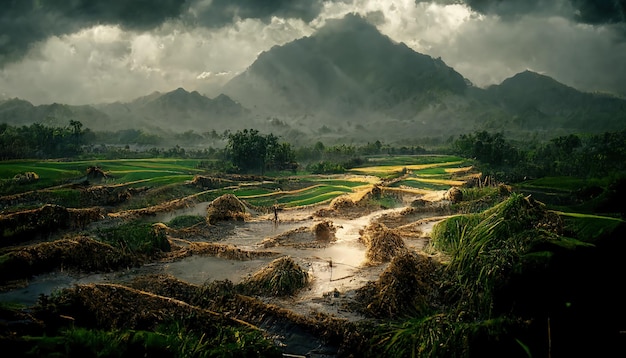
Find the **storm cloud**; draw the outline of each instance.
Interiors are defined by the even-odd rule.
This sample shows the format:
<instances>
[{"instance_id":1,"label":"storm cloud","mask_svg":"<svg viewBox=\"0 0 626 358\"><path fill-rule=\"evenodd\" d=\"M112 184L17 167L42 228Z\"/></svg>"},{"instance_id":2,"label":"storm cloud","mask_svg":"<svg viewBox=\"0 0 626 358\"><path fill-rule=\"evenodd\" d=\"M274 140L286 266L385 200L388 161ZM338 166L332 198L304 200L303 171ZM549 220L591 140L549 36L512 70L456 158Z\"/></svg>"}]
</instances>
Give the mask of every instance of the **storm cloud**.
<instances>
[{"instance_id":1,"label":"storm cloud","mask_svg":"<svg viewBox=\"0 0 626 358\"><path fill-rule=\"evenodd\" d=\"M549 75L559 81L582 90L610 92L626 96L626 85L621 79L626 77L626 22L624 18L625 1L557 0L393 0L160 0L0 0L0 97L19 97L39 104L57 102L80 104L130 100L157 91L169 91L181 87L211 96L218 95L222 85L252 64L261 52L313 33L331 19L340 18L349 13L357 13L373 22L382 33L418 52L442 59L479 87L487 87L527 69Z\"/></svg>"},{"instance_id":2,"label":"storm cloud","mask_svg":"<svg viewBox=\"0 0 626 358\"><path fill-rule=\"evenodd\" d=\"M212 27L221 27L235 22L239 19L259 19L266 23L271 21L271 17L292 18L301 19L308 22L316 18L320 13L323 7L323 0L234 0L198 0L191 7L190 16L186 16L182 19L189 22L194 25Z\"/></svg>"},{"instance_id":3,"label":"storm cloud","mask_svg":"<svg viewBox=\"0 0 626 358\"><path fill-rule=\"evenodd\" d=\"M26 53L33 43L44 40L52 36L69 34L94 25L111 24L119 25L123 28L134 30L148 30L162 24L165 20L179 16L186 7L185 0L86 0L0 0L0 65L10 61L18 60Z\"/></svg>"},{"instance_id":4,"label":"storm cloud","mask_svg":"<svg viewBox=\"0 0 626 358\"><path fill-rule=\"evenodd\" d=\"M505 17L516 17L522 15L541 13L552 16L564 16L580 22L592 24L618 23L626 21L626 1L622 0L514 0L466 0L466 3L475 10L485 14L495 14Z\"/></svg>"},{"instance_id":5,"label":"storm cloud","mask_svg":"<svg viewBox=\"0 0 626 358\"><path fill-rule=\"evenodd\" d=\"M259 19L266 23L270 23L272 17L295 18L309 22L318 16L323 7L321 0L0 0L0 65L17 60L24 56L32 44L50 37L74 33L84 28L100 25L118 25L124 30L143 31L155 29L168 20L177 19L189 26L199 26L211 28L220 28L234 23L241 19Z\"/></svg>"}]
</instances>

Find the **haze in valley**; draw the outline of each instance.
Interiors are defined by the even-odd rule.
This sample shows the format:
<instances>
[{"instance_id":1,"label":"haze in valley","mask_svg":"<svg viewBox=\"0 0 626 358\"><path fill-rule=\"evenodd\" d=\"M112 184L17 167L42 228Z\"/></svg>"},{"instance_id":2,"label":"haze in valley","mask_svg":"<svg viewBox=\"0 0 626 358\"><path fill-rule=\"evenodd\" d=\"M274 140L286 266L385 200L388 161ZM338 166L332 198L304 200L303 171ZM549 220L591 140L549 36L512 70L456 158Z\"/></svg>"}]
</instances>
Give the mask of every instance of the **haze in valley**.
<instances>
[{"instance_id":1,"label":"haze in valley","mask_svg":"<svg viewBox=\"0 0 626 358\"><path fill-rule=\"evenodd\" d=\"M218 131L252 127L274 132L292 140L311 134L339 140L368 140L423 136L448 136L477 129L547 131L554 135L571 132L621 129L626 110L626 25L623 1L560 0L460 1L369 1L365 0L231 1L222 0L104 1L79 0L71 2L3 1L0 21L0 120L12 124L79 120L93 130L113 130L133 127L148 131Z\"/></svg>"}]
</instances>

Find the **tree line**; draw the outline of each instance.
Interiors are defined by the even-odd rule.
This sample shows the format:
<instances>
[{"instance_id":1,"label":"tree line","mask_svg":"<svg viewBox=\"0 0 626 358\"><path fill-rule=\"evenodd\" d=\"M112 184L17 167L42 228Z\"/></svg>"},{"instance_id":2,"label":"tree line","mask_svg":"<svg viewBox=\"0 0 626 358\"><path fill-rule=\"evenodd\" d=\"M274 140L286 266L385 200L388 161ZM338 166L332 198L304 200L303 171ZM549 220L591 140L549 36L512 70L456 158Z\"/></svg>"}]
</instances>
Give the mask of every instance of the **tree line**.
<instances>
[{"instance_id":1,"label":"tree line","mask_svg":"<svg viewBox=\"0 0 626 358\"><path fill-rule=\"evenodd\" d=\"M71 120L68 126L60 127L50 127L39 123L35 123L28 126L15 127L4 123L0 124L0 160L32 158L48 158L71 157L78 155L82 153L84 144L91 131L83 128L82 122Z\"/></svg>"},{"instance_id":2,"label":"tree line","mask_svg":"<svg viewBox=\"0 0 626 358\"><path fill-rule=\"evenodd\" d=\"M546 142L522 143L507 140L502 133L492 133L481 131L470 134L460 135L452 144L452 152L463 157L476 159L481 165L481 169L503 181L517 182L527 178L535 178L549 176L570 176L582 178L595 178L625 175L626 169L626 130L614 132L607 132L599 134L572 134L556 137Z\"/></svg>"}]
</instances>

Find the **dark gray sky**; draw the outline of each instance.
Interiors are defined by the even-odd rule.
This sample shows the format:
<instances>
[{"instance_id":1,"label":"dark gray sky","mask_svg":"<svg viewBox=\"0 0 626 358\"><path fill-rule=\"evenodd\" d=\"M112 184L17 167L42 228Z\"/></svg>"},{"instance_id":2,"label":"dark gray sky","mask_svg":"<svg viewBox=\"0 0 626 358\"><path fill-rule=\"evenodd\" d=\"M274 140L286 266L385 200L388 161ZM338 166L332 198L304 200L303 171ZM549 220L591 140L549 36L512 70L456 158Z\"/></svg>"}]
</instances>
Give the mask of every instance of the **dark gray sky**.
<instances>
[{"instance_id":1,"label":"dark gray sky","mask_svg":"<svg viewBox=\"0 0 626 358\"><path fill-rule=\"evenodd\" d=\"M478 86L488 86L527 69L542 73L581 90L610 92L626 96L626 0L278 0L0 0L0 97L19 97L37 104L56 102L74 104L128 101L155 91L170 91L179 87L198 91L212 97L218 94L220 86L252 63L260 52L313 33L330 18L343 17L346 13L357 12L373 20L383 33L421 53L440 58Z\"/></svg>"}]
</instances>

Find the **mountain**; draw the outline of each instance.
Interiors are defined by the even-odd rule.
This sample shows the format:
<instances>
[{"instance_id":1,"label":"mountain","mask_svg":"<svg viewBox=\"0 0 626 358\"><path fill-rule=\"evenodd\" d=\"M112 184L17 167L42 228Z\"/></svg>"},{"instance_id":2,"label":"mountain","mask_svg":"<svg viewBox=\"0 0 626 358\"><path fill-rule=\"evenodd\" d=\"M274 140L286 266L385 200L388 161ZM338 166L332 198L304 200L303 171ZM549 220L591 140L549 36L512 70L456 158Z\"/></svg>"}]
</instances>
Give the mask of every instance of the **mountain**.
<instances>
[{"instance_id":1,"label":"mountain","mask_svg":"<svg viewBox=\"0 0 626 358\"><path fill-rule=\"evenodd\" d=\"M357 15L348 15L343 19L331 21L312 36L299 39L282 46L276 46L258 56L257 60L244 72L231 80L223 87L223 92L240 101L247 107L273 114L298 114L325 111L329 116L365 114L375 111L409 118L429 103L424 98L445 94L463 94L468 82L459 74L439 59L417 53L402 43L397 43L382 34L371 24ZM398 107L407 102L411 102L410 111L397 111Z\"/></svg>"},{"instance_id":2,"label":"mountain","mask_svg":"<svg viewBox=\"0 0 626 358\"><path fill-rule=\"evenodd\" d=\"M276 116L289 126L314 134L357 141L376 139L399 141L410 141L418 137L447 137L476 130L502 131L515 135L529 133L552 136L575 132L625 129L626 119L625 101L616 97L580 92L549 77L528 71L523 72L487 89L477 88L441 60L415 52L403 43L398 43L381 34L376 27L357 15L348 15L342 19L330 21L314 34L271 49L259 55L255 62L225 85L222 91L262 116Z\"/></svg>"},{"instance_id":3,"label":"mountain","mask_svg":"<svg viewBox=\"0 0 626 358\"><path fill-rule=\"evenodd\" d=\"M55 103L36 106L25 100L16 98L0 101L0 123L5 123L17 126L39 123L51 126L67 126L70 120L80 121L85 127L97 131L112 131L128 129L141 129L148 132L161 132L170 131L179 132L191 130L198 132L213 130L238 129L245 128L250 116L249 111L226 95L220 95L213 99L204 96L195 91L189 92L181 88L165 93L155 92L149 95L124 103L119 102L104 104L75 106Z\"/></svg>"},{"instance_id":4,"label":"mountain","mask_svg":"<svg viewBox=\"0 0 626 358\"><path fill-rule=\"evenodd\" d=\"M524 129L532 129L556 127L569 128L585 131L603 131L624 129L624 120L626 120L626 101L617 97L608 95L582 92L559 82L550 77L529 71L525 71L505 80L500 84L491 86L486 90L491 103L506 110L511 116L515 116Z\"/></svg>"},{"instance_id":5,"label":"mountain","mask_svg":"<svg viewBox=\"0 0 626 358\"><path fill-rule=\"evenodd\" d=\"M193 130L198 133L253 128L278 135L294 143L311 144L320 140L327 144L346 143L360 143L379 140L392 143L415 145L427 138L445 139L478 130L499 131L510 137L524 138L530 135L549 138L572 133L626 130L626 100L612 96L583 92L565 85L546 75L525 71L485 89L476 87L440 59L418 53L380 33L375 26L357 15L348 15L341 19L331 20L311 36L301 38L261 53L246 70L226 83L220 96L212 98L180 88L166 93L156 92L129 101L89 106L71 106L60 104L34 106L27 101L16 99L0 101L0 121L18 125L39 122L64 126L71 120L78 120L93 130L140 129L147 132L186 131Z\"/></svg>"},{"instance_id":6,"label":"mountain","mask_svg":"<svg viewBox=\"0 0 626 358\"><path fill-rule=\"evenodd\" d=\"M55 103L36 106L25 100L14 98L0 102L0 123L5 123L16 126L29 125L35 123L40 123L51 126L68 126L70 120L74 120L79 121L89 128L105 128L111 119L104 113L91 106L85 105L77 106Z\"/></svg>"},{"instance_id":7,"label":"mountain","mask_svg":"<svg viewBox=\"0 0 626 358\"><path fill-rule=\"evenodd\" d=\"M208 98L195 91L189 92L181 87L173 91L165 93L155 92L151 94L126 103L119 102L108 104L98 105L98 109L105 113L110 117L128 124L132 128L140 128L150 131L166 130L181 131L194 130L201 132L213 129L226 129L239 128L241 122L250 116L249 111L227 96L222 94L213 99Z\"/></svg>"}]
</instances>

